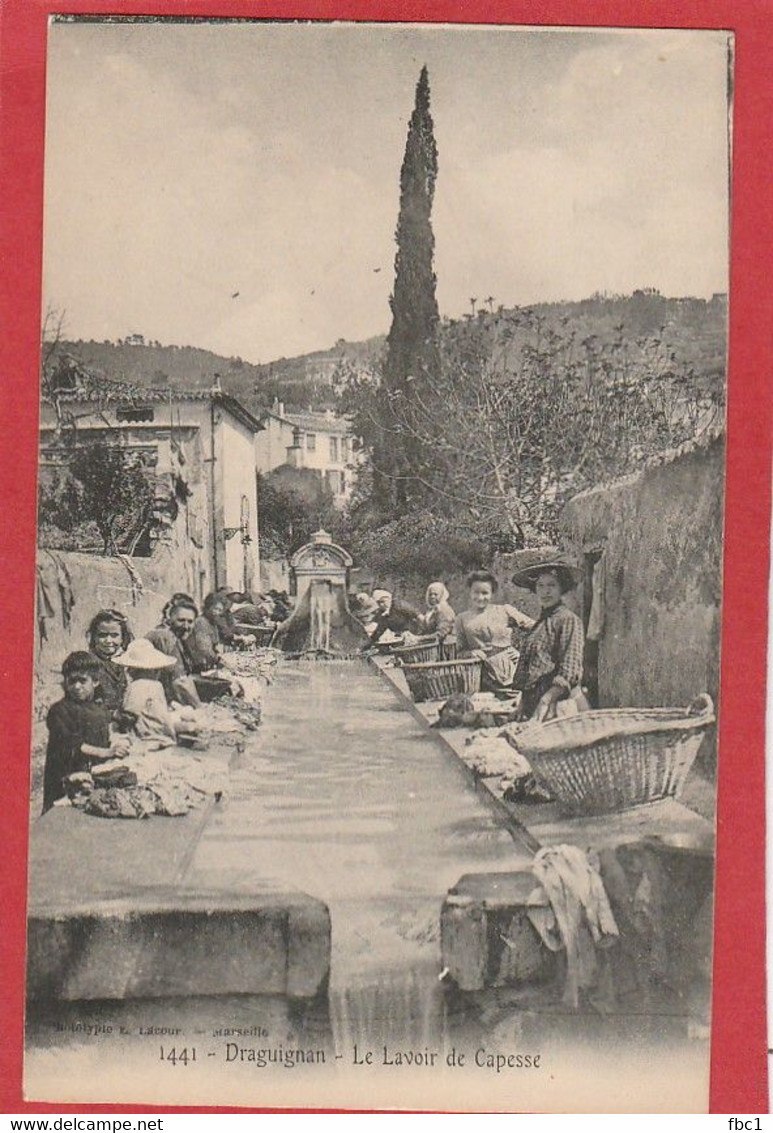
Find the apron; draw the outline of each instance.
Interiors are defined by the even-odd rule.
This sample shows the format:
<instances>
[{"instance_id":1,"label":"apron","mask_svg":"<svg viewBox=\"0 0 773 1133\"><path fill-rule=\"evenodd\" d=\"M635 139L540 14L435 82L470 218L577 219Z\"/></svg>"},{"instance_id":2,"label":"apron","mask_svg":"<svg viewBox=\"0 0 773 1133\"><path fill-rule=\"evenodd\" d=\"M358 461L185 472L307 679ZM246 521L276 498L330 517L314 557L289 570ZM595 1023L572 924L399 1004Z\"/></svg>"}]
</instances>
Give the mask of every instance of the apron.
<instances>
[{"instance_id":1,"label":"apron","mask_svg":"<svg viewBox=\"0 0 773 1133\"><path fill-rule=\"evenodd\" d=\"M496 692L503 691L512 691L513 683L517 667L518 653L511 645L493 653L484 659L481 683L482 691Z\"/></svg>"}]
</instances>

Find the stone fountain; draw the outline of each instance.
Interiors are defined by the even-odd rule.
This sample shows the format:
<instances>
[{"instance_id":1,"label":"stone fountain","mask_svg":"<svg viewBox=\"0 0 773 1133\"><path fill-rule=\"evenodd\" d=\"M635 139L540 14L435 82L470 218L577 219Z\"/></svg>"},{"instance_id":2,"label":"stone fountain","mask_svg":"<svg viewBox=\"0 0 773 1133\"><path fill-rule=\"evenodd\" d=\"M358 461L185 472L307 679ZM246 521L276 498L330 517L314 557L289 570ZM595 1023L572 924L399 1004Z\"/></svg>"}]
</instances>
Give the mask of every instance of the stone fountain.
<instances>
[{"instance_id":1,"label":"stone fountain","mask_svg":"<svg viewBox=\"0 0 773 1133\"><path fill-rule=\"evenodd\" d=\"M299 549L291 559L291 577L296 595L296 604L292 615L278 630L273 643L287 653L309 653L344 656L356 651L367 642L367 636L362 627L349 610L347 593L349 573L353 560L347 551L333 542L329 533L320 528L311 538L310 542Z\"/></svg>"}]
</instances>

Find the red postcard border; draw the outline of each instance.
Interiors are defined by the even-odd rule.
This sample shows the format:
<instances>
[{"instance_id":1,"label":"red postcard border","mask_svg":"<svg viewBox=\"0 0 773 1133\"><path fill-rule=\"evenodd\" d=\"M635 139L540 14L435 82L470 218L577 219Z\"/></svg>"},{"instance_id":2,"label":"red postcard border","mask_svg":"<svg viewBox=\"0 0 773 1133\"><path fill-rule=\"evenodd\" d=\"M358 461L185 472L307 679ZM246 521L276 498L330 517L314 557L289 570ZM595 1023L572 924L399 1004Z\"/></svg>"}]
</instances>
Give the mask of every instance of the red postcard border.
<instances>
[{"instance_id":1,"label":"red postcard border","mask_svg":"<svg viewBox=\"0 0 773 1133\"><path fill-rule=\"evenodd\" d=\"M771 127L773 94L773 10L766 0L679 2L663 0L508 0L432 0L420 4L406 0L269 0L264 4L248 0L121 0L110 7L98 0L6 0L0 11L0 151L3 174L0 289L3 332L1 336L0 497L3 506L0 589L6 644L0 656L0 701L6 776L3 804L3 864L0 870L0 906L4 912L0 946L0 1112L177 1111L176 1107L43 1105L23 1102L21 1090L28 804L27 791L30 733L39 345L40 322L46 31L48 16L56 12L131 15L706 28L732 29L736 37L733 148L728 437L714 983L710 1107L714 1113L764 1113L768 1111L765 1001L765 715L772 423L773 305L769 281L773 266Z\"/></svg>"}]
</instances>

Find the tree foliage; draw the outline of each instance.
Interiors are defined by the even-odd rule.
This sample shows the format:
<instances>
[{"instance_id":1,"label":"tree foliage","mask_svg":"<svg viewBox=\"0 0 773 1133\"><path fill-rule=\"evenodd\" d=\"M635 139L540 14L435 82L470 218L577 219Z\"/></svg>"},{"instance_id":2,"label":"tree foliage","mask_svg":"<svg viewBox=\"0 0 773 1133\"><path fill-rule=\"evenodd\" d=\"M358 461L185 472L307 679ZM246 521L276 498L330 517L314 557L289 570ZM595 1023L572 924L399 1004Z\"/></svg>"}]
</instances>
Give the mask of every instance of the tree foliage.
<instances>
[{"instance_id":1,"label":"tree foliage","mask_svg":"<svg viewBox=\"0 0 773 1133\"><path fill-rule=\"evenodd\" d=\"M41 480L38 512L39 524L70 533L83 525L94 527L102 542L102 554L113 554L122 549L132 549L152 520L155 495L151 477L139 459L118 445L99 441L76 444L67 455L65 462L52 480Z\"/></svg>"},{"instance_id":2,"label":"tree foliage","mask_svg":"<svg viewBox=\"0 0 773 1133\"><path fill-rule=\"evenodd\" d=\"M258 474L260 553L268 558L288 557L307 542L315 531L323 527L336 536L342 519L335 507L333 494L328 484L312 470L283 466L265 474Z\"/></svg>"},{"instance_id":3,"label":"tree foliage","mask_svg":"<svg viewBox=\"0 0 773 1133\"><path fill-rule=\"evenodd\" d=\"M383 412L378 375L349 374L341 399L359 422L373 418L395 446L410 438L412 446L402 445L411 458L404 469L436 513L467 527L487 546L499 534L516 547L555 539L557 513L567 498L584 488L639 469L650 456L688 440L722 420L724 397L722 383L705 382L690 362L678 356L663 332L633 337L621 323L607 335L584 334L577 324L524 309L476 316L445 326L441 335L441 365L437 383L423 390L392 394L388 413ZM385 508L371 518L374 528L389 522L394 515Z\"/></svg>"},{"instance_id":4,"label":"tree foliage","mask_svg":"<svg viewBox=\"0 0 773 1133\"><path fill-rule=\"evenodd\" d=\"M382 500L401 506L417 497L418 482L410 474L410 468L423 459L422 442L417 436L389 429L393 400L418 396L430 389L437 380L440 368L438 338L439 317L436 296L436 279L433 267L434 245L431 217L437 171L437 150L430 108L430 89L426 65L421 71L416 89L414 109L410 120L400 179L400 205L396 231L395 282L390 302L392 322L386 343L382 382L378 388L379 409L374 418L376 426L369 436L373 457L375 491Z\"/></svg>"}]
</instances>

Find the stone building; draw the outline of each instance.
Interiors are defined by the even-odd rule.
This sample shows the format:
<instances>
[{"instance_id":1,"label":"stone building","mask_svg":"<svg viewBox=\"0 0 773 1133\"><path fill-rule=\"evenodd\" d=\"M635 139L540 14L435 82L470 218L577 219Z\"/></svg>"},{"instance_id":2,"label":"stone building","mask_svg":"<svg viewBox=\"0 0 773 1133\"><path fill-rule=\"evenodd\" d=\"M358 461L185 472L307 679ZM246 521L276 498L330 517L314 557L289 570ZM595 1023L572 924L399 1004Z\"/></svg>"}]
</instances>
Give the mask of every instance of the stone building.
<instances>
[{"instance_id":1,"label":"stone building","mask_svg":"<svg viewBox=\"0 0 773 1133\"><path fill-rule=\"evenodd\" d=\"M104 379L86 381L81 374L73 383L42 403L40 424L41 476L63 459L62 421L75 428L78 441L105 439L138 456L153 475L159 494L160 521L151 532L153 539L174 543L180 560L180 575L197 598L216 586L227 585L236 589L250 589L259 580L258 507L254 457L255 436L262 426L242 404L217 386L207 391L140 389ZM133 552L145 556L153 553L152 540Z\"/></svg>"},{"instance_id":2,"label":"stone building","mask_svg":"<svg viewBox=\"0 0 773 1133\"><path fill-rule=\"evenodd\" d=\"M255 441L255 458L258 472L266 473L283 466L312 470L327 481L337 504L342 505L350 496L354 482L358 460L349 422L329 412L286 412L284 404L277 401L261 420L262 428Z\"/></svg>"}]
</instances>

